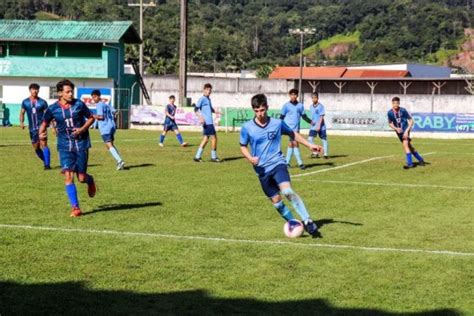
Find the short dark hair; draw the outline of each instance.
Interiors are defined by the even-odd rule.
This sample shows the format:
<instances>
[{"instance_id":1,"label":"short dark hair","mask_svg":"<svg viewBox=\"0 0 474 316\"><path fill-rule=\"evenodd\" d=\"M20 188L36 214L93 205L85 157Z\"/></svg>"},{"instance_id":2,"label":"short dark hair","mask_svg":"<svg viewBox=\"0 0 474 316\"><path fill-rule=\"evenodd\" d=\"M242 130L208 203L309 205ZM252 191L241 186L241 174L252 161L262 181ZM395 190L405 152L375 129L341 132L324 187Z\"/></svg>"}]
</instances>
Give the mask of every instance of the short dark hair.
<instances>
[{"instance_id":1,"label":"short dark hair","mask_svg":"<svg viewBox=\"0 0 474 316\"><path fill-rule=\"evenodd\" d=\"M266 94L255 94L251 99L251 105L253 109L259 108L259 107L263 106L268 107L267 98L265 95Z\"/></svg>"},{"instance_id":2,"label":"short dark hair","mask_svg":"<svg viewBox=\"0 0 474 316\"><path fill-rule=\"evenodd\" d=\"M202 89L207 89L208 88L212 89L212 85L210 83L206 83L205 85L204 83L204 88Z\"/></svg>"},{"instance_id":3,"label":"short dark hair","mask_svg":"<svg viewBox=\"0 0 474 316\"><path fill-rule=\"evenodd\" d=\"M174 95L170 95L169 98L170 99L175 99L175 96Z\"/></svg>"},{"instance_id":4,"label":"short dark hair","mask_svg":"<svg viewBox=\"0 0 474 316\"><path fill-rule=\"evenodd\" d=\"M94 96L95 95L100 97L101 95L101 94L100 90L96 89L91 92L91 96Z\"/></svg>"},{"instance_id":5,"label":"short dark hair","mask_svg":"<svg viewBox=\"0 0 474 316\"><path fill-rule=\"evenodd\" d=\"M315 96L319 98L319 96L318 92L314 92L313 91L312 96Z\"/></svg>"},{"instance_id":6,"label":"short dark hair","mask_svg":"<svg viewBox=\"0 0 474 316\"><path fill-rule=\"evenodd\" d=\"M40 85L36 83L31 83L29 86L29 90L34 89L38 90L40 89Z\"/></svg>"},{"instance_id":7,"label":"short dark hair","mask_svg":"<svg viewBox=\"0 0 474 316\"><path fill-rule=\"evenodd\" d=\"M398 97L393 97L392 100L392 102L396 102L394 101L400 102L400 98Z\"/></svg>"},{"instance_id":8,"label":"short dark hair","mask_svg":"<svg viewBox=\"0 0 474 316\"><path fill-rule=\"evenodd\" d=\"M65 79L60 81L59 81L56 86L58 92L64 91L63 90L65 85L66 86L70 86L74 91L75 86L74 85L70 80Z\"/></svg>"},{"instance_id":9,"label":"short dark hair","mask_svg":"<svg viewBox=\"0 0 474 316\"><path fill-rule=\"evenodd\" d=\"M292 88L289 92L289 94L294 94L298 95L299 93L298 89L293 88L293 90Z\"/></svg>"}]
</instances>

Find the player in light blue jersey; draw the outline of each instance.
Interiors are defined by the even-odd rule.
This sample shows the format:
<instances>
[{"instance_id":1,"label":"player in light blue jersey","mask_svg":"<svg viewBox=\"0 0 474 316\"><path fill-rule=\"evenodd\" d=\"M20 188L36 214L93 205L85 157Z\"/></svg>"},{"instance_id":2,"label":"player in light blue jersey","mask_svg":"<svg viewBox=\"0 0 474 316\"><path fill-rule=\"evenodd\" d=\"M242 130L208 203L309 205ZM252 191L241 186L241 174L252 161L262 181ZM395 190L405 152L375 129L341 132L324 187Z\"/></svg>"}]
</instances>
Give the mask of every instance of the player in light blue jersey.
<instances>
[{"instance_id":1,"label":"player in light blue jersey","mask_svg":"<svg viewBox=\"0 0 474 316\"><path fill-rule=\"evenodd\" d=\"M324 151L324 158L328 160L328 145L326 129L325 118L325 109L324 105L319 102L319 95L317 92L313 92L312 97L313 104L310 106L311 120L311 127L309 133L308 141L314 145L314 137L319 136L322 142ZM319 158L319 154L312 154L312 158Z\"/></svg>"},{"instance_id":2,"label":"player in light blue jersey","mask_svg":"<svg viewBox=\"0 0 474 316\"><path fill-rule=\"evenodd\" d=\"M280 117L294 132L299 133L300 129L300 121L302 117L306 122L311 123L311 120L307 116L305 112L303 103L298 102L298 95L299 91L296 89L292 89L289 91L290 101L284 104L282 108ZM287 151L286 162L289 167L291 167L291 163L290 165L292 155L294 154L296 158L298 166L303 170L306 168L301 157L301 154L299 150L298 143L294 140L290 138Z\"/></svg>"},{"instance_id":3,"label":"player in light blue jersey","mask_svg":"<svg viewBox=\"0 0 474 316\"><path fill-rule=\"evenodd\" d=\"M256 117L252 120L247 122L241 127L240 140L241 151L245 158L253 165L262 187L263 191L283 218L288 221L294 218L290 210L284 203L282 199L281 194L285 196L291 203L300 216L307 232L313 236L318 236L318 230L317 226L310 217L302 200L292 189L286 162L281 151L281 138L283 134L291 137L294 141L302 144L314 152L321 152L321 147L308 142L298 133L293 130L282 120L268 117L267 112L268 108L267 99L264 94L258 94L252 97L251 104Z\"/></svg>"},{"instance_id":4,"label":"player in light blue jersey","mask_svg":"<svg viewBox=\"0 0 474 316\"><path fill-rule=\"evenodd\" d=\"M114 137L116 130L115 118L117 113L115 109L111 106L105 102L101 101L101 94L100 90L93 90L91 94L92 100L96 105L96 109L97 113L94 117L98 122L98 126L103 140L107 148L112 156L116 161L116 170L123 170L125 166L125 162L124 162L114 144Z\"/></svg>"},{"instance_id":5,"label":"player in light blue jersey","mask_svg":"<svg viewBox=\"0 0 474 316\"><path fill-rule=\"evenodd\" d=\"M392 109L389 110L387 114L388 118L389 126L396 132L399 139L402 142L406 157L407 164L402 167L405 169L415 168L412 158L412 153L419 162L418 166L425 166L425 162L423 158L416 150L412 145L410 136L410 132L414 124L412 117L406 109L400 106L400 98L395 96L392 100Z\"/></svg>"},{"instance_id":6,"label":"player in light blue jersey","mask_svg":"<svg viewBox=\"0 0 474 316\"><path fill-rule=\"evenodd\" d=\"M209 140L211 137L211 162L221 162L217 155L217 136L216 131L214 126L213 115L215 112L211 102L210 95L212 92L212 85L209 83L205 83L203 90L203 95L197 102L194 110L199 119L201 124L203 127L203 138L201 142L194 158L194 161L198 162L202 162L202 155L203 151Z\"/></svg>"},{"instance_id":7,"label":"player in light blue jersey","mask_svg":"<svg viewBox=\"0 0 474 316\"><path fill-rule=\"evenodd\" d=\"M167 132L171 130L175 132L178 141L182 147L188 146L188 143L183 140L182 136L179 131L178 126L175 120L176 110L177 112L177 106L173 103L175 103L175 95L171 95L169 98L169 103L165 109L165 115L166 117L163 126L163 131L160 137L159 146L162 147L165 145L163 143Z\"/></svg>"},{"instance_id":8,"label":"player in light blue jersey","mask_svg":"<svg viewBox=\"0 0 474 316\"><path fill-rule=\"evenodd\" d=\"M29 131L31 142L36 154L43 162L45 171L51 169L50 164L50 151L47 142L47 138L40 140L39 135L39 128L42 122L44 114L48 107L48 105L46 101L38 96L40 88L39 84L33 83L29 85L30 97L22 101L21 109L19 118L20 122L20 127L24 130L24 120L25 112L27 115Z\"/></svg>"},{"instance_id":9,"label":"player in light blue jersey","mask_svg":"<svg viewBox=\"0 0 474 316\"><path fill-rule=\"evenodd\" d=\"M46 112L39 130L40 140L45 138L48 125L54 120L56 122L57 134L57 144L62 172L65 178L65 187L72 209L70 216L77 217L82 215L77 195L77 191L74 181L74 174L76 172L79 182L88 184L88 194L91 198L95 196L97 188L93 177L87 173L89 149L91 145L88 129L94 121L93 115L87 106L80 100L73 98L74 88L74 84L68 80L61 80L56 86L60 99L49 107Z\"/></svg>"}]
</instances>

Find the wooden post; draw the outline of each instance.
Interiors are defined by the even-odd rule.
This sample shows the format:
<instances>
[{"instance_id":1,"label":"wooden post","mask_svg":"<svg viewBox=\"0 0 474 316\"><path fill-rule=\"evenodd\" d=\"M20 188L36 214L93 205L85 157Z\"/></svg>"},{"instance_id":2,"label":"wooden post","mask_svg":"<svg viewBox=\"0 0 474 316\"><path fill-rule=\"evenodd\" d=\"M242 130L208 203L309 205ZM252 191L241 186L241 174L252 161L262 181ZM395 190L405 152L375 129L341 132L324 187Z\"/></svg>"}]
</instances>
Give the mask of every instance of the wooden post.
<instances>
[{"instance_id":1,"label":"wooden post","mask_svg":"<svg viewBox=\"0 0 474 316\"><path fill-rule=\"evenodd\" d=\"M342 89L346 84L348 82L344 82L340 81L342 82L333 82L335 86L339 89L339 94L342 94Z\"/></svg>"},{"instance_id":2,"label":"wooden post","mask_svg":"<svg viewBox=\"0 0 474 316\"><path fill-rule=\"evenodd\" d=\"M374 92L375 88L378 84L378 82L366 82L366 83L369 87L371 90L371 97L370 108L370 112L373 112L373 106Z\"/></svg>"},{"instance_id":3,"label":"wooden post","mask_svg":"<svg viewBox=\"0 0 474 316\"><path fill-rule=\"evenodd\" d=\"M464 87L466 91L467 91L472 95L474 95L474 79L468 80L470 79L466 78L465 77L466 87Z\"/></svg>"},{"instance_id":4,"label":"wooden post","mask_svg":"<svg viewBox=\"0 0 474 316\"><path fill-rule=\"evenodd\" d=\"M403 89L403 94L406 95L408 87L413 83L411 82L400 81L399 83L400 85Z\"/></svg>"},{"instance_id":5,"label":"wooden post","mask_svg":"<svg viewBox=\"0 0 474 316\"><path fill-rule=\"evenodd\" d=\"M179 105L184 107L187 93L187 17L187 0L180 0L180 41L179 64Z\"/></svg>"},{"instance_id":6,"label":"wooden post","mask_svg":"<svg viewBox=\"0 0 474 316\"><path fill-rule=\"evenodd\" d=\"M442 94L441 93L441 88L447 83L445 82L437 81L439 82L432 82L433 86L438 90L438 95Z\"/></svg>"}]
</instances>

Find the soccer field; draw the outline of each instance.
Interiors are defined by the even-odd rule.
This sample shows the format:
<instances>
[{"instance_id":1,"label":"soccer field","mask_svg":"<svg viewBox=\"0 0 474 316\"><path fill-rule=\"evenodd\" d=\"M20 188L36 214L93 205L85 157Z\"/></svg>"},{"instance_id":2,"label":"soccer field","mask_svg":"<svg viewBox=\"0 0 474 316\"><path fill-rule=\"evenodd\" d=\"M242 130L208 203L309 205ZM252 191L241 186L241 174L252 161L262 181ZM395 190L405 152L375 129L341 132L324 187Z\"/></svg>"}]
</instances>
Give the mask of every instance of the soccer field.
<instances>
[{"instance_id":1,"label":"soccer field","mask_svg":"<svg viewBox=\"0 0 474 316\"><path fill-rule=\"evenodd\" d=\"M322 238L286 239L282 233L283 220L265 197L250 164L241 158L237 133L219 133L219 157L225 161L219 164L210 163L209 145L205 152L204 163L194 163L192 159L201 137L199 133L184 133L184 139L192 144L189 148L181 148L172 134L168 133L164 149L157 146L158 132L122 130L116 134L117 147L127 163L129 170L116 171L114 161L103 145L97 131L91 131L93 140L89 161L89 171L96 179L99 190L95 198L87 198L86 185L78 184L83 218L69 218L70 209L59 168L54 136L50 137L53 170L44 171L29 142L28 133L17 128L2 128L0 132L0 315L41 313L46 314L202 314L401 315L474 315L474 140L450 140L414 139L414 145L430 164L403 171L404 157L398 138L329 137L331 160L309 159L309 151L303 150L307 170L291 169L294 190L299 193L320 228Z\"/></svg>"}]
</instances>

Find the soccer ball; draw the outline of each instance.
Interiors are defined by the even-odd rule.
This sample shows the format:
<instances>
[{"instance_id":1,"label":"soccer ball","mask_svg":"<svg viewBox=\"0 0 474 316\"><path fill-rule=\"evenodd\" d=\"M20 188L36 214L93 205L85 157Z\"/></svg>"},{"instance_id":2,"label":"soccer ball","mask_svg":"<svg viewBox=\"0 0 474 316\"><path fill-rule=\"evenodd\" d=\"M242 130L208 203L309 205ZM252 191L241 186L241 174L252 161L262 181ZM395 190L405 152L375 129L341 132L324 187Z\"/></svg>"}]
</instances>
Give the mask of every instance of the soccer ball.
<instances>
[{"instance_id":1,"label":"soccer ball","mask_svg":"<svg viewBox=\"0 0 474 316\"><path fill-rule=\"evenodd\" d=\"M304 230L304 226L302 222L298 220L294 219L293 219L286 222L283 227L284 234L289 238L295 238L299 237L303 234Z\"/></svg>"}]
</instances>

